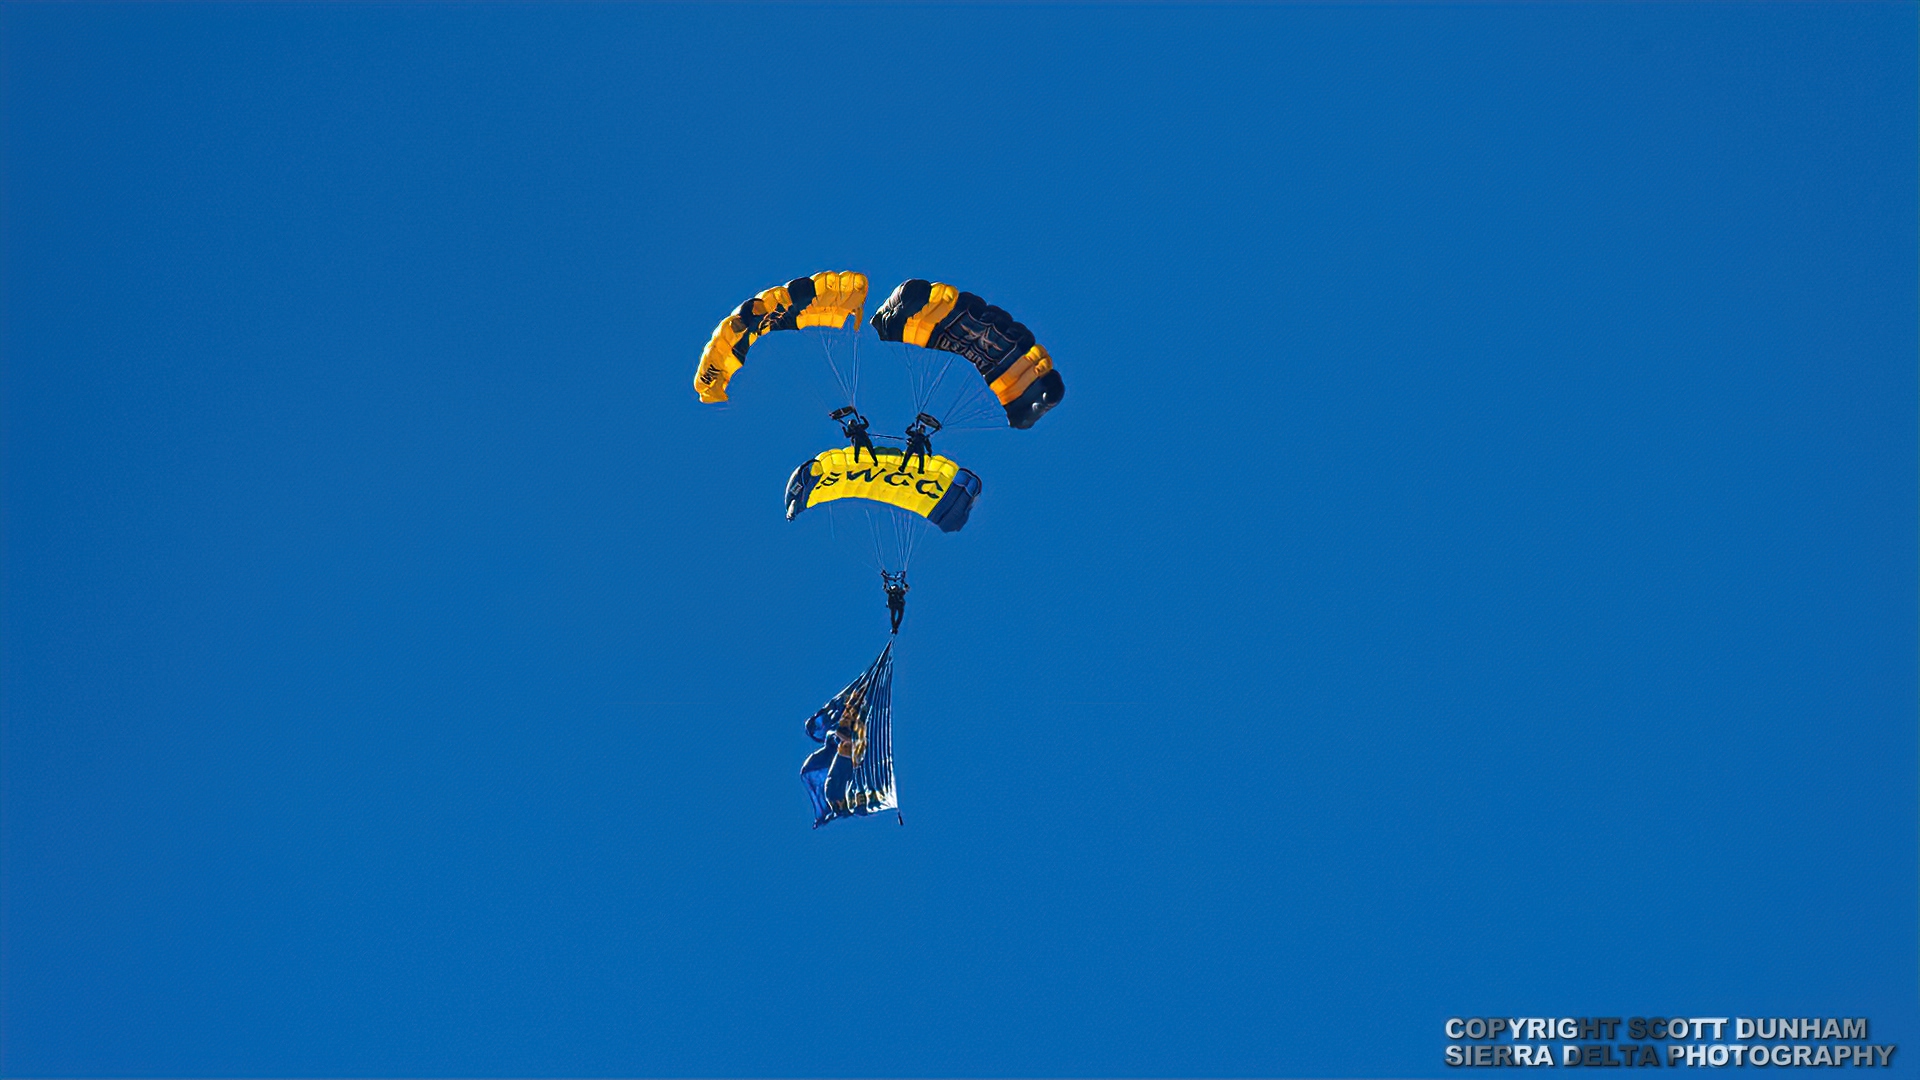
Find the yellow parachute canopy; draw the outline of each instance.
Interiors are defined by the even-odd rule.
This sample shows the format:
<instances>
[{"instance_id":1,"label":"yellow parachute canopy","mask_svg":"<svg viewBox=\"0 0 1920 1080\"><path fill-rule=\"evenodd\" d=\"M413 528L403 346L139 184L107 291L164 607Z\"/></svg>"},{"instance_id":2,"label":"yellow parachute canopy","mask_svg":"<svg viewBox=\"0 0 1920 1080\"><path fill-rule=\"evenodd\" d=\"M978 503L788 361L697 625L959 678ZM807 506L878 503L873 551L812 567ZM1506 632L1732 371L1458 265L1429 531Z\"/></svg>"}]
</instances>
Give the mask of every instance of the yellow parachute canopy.
<instances>
[{"instance_id":1,"label":"yellow parachute canopy","mask_svg":"<svg viewBox=\"0 0 1920 1080\"><path fill-rule=\"evenodd\" d=\"M935 456L913 457L911 465L901 451L883 448L877 456L863 453L857 461L853 446L823 451L794 471L789 481L787 493L787 515L790 521L805 509L843 499L862 499L889 505L923 518L947 533L957 531L965 524L982 487L979 477L947 458Z\"/></svg>"},{"instance_id":2,"label":"yellow parachute canopy","mask_svg":"<svg viewBox=\"0 0 1920 1080\"><path fill-rule=\"evenodd\" d=\"M733 374L743 366L748 350L759 338L770 332L818 327L842 329L850 316L856 329L861 324L868 287L868 277L855 271L825 271L764 290L746 301L718 325L702 354L693 384L697 395L704 404L728 401L727 389Z\"/></svg>"}]
</instances>

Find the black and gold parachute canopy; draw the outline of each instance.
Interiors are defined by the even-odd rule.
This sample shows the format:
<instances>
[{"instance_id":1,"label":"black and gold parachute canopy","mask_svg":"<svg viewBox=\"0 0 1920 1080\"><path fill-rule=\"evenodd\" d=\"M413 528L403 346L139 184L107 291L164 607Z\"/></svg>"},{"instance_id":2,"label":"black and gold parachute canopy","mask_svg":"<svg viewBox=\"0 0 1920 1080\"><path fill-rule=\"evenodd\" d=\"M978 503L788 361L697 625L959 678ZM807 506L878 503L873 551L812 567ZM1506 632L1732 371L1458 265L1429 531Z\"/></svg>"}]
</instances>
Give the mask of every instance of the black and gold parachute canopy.
<instances>
[{"instance_id":1,"label":"black and gold parachute canopy","mask_svg":"<svg viewBox=\"0 0 1920 1080\"><path fill-rule=\"evenodd\" d=\"M869 320L879 338L957 354L970 362L1004 408L1010 427L1028 429L1064 398L1064 382L1044 347L1038 344L1030 330L1004 310L951 285L914 278L900 284Z\"/></svg>"},{"instance_id":2,"label":"black and gold parachute canopy","mask_svg":"<svg viewBox=\"0 0 1920 1080\"><path fill-rule=\"evenodd\" d=\"M693 386L700 401L711 404L728 401L727 388L734 374L744 365L750 346L767 333L821 327L842 328L850 317L854 328L858 327L868 291L868 277L855 271L824 271L764 290L746 300L717 326L697 365Z\"/></svg>"}]
</instances>

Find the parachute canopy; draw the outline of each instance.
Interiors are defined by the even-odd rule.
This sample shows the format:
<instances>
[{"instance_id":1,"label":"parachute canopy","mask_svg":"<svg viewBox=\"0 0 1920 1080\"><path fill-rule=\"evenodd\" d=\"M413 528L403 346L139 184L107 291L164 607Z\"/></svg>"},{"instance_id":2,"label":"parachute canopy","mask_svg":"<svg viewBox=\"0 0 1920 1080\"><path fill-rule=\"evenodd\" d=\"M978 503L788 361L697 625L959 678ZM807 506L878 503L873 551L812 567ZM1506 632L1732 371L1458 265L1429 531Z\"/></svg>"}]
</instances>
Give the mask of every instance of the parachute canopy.
<instances>
[{"instance_id":1,"label":"parachute canopy","mask_svg":"<svg viewBox=\"0 0 1920 1080\"><path fill-rule=\"evenodd\" d=\"M898 807L891 753L891 711L892 645L891 640L871 666L805 721L808 737L823 744L804 760L800 775L811 799L816 828L840 817L871 814Z\"/></svg>"},{"instance_id":2,"label":"parachute canopy","mask_svg":"<svg viewBox=\"0 0 1920 1080\"><path fill-rule=\"evenodd\" d=\"M761 337L770 332L818 327L844 329L850 315L857 331L864 309L868 288L867 276L853 271L825 271L764 290L745 301L717 327L703 353L693 382L696 393L703 403L725 402L731 377L743 366L749 349Z\"/></svg>"},{"instance_id":3,"label":"parachute canopy","mask_svg":"<svg viewBox=\"0 0 1920 1080\"><path fill-rule=\"evenodd\" d=\"M1013 319L1007 312L951 285L912 278L900 284L870 319L879 338L957 354L970 362L1004 409L1009 426L1026 430L1064 398L1064 382L1048 354L1025 325Z\"/></svg>"},{"instance_id":4,"label":"parachute canopy","mask_svg":"<svg viewBox=\"0 0 1920 1080\"><path fill-rule=\"evenodd\" d=\"M865 454L856 462L853 447L825 450L795 469L789 480L786 493L787 519L792 520L808 508L844 499L858 499L885 504L927 520L944 532L956 532L964 526L983 487L978 477L947 458L935 456L914 457L915 468L900 451L882 447L875 455Z\"/></svg>"}]
</instances>

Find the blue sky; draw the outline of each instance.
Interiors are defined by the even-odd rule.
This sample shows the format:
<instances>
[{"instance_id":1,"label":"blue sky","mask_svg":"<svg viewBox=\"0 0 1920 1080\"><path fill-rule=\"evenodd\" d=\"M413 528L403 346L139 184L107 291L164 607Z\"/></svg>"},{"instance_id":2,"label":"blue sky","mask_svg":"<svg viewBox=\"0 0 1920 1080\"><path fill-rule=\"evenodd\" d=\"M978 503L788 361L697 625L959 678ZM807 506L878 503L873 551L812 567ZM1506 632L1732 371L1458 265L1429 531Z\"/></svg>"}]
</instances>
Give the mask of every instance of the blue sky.
<instances>
[{"instance_id":1,"label":"blue sky","mask_svg":"<svg viewBox=\"0 0 1920 1080\"><path fill-rule=\"evenodd\" d=\"M1914 5L1004 6L10 5L4 7L5 676L0 1069L13 1076L1422 1076L1443 1074L1444 1019L1472 1015L1869 1016L1879 1041L1920 1039L1916 779L1917 29ZM694 402L691 369L715 323L746 295L794 276L833 268L954 282L1012 310L1056 356L1070 396L1031 432L962 433L940 443L987 483L969 529L923 546L896 672L896 755L906 819L807 827L801 721L878 651L886 618L873 574L815 520L781 518L786 473L833 440L796 348L747 369L724 410Z\"/></svg>"}]
</instances>

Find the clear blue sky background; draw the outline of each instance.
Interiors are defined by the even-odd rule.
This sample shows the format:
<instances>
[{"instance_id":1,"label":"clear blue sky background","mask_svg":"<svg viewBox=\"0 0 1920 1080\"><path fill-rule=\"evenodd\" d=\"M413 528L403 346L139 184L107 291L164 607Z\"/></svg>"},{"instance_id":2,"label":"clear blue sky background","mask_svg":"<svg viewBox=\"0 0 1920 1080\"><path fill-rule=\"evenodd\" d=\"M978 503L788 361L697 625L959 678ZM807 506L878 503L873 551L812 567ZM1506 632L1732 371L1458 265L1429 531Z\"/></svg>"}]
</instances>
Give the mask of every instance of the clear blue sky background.
<instances>
[{"instance_id":1,"label":"clear blue sky background","mask_svg":"<svg viewBox=\"0 0 1920 1080\"><path fill-rule=\"evenodd\" d=\"M5 378L4 1046L8 1075L1439 1075L1449 1015L1865 1015L1910 1066L1920 1052L1916 706L1916 37L1913 4L1232 7L6 6L4 30ZM956 282L1013 310L1057 356L1071 394L1038 428L943 441L988 483L972 526L922 549L898 672L896 747L906 818L808 829L800 721L878 650L885 618L872 573L814 522L781 519L782 482L832 431L780 363L749 367L729 408L697 406L689 378L713 325L746 295L792 276L835 267Z\"/></svg>"}]
</instances>

